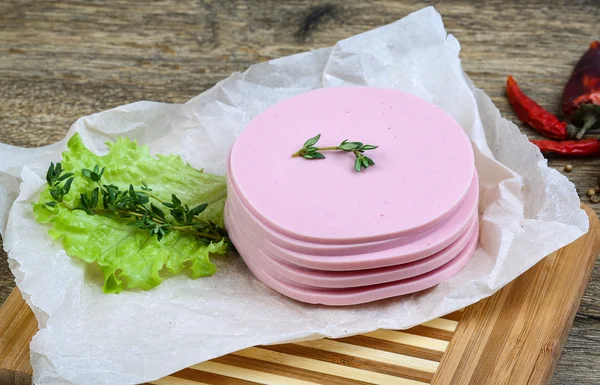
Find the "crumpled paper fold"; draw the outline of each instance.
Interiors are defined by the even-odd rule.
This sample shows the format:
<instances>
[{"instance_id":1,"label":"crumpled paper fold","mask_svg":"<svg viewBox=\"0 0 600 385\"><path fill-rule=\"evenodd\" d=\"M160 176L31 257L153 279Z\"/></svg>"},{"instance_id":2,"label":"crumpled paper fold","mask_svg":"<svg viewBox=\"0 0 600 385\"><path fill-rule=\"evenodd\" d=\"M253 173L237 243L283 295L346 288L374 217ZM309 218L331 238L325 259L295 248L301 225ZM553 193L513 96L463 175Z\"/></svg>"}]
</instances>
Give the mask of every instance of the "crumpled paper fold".
<instances>
[{"instance_id":1,"label":"crumpled paper fold","mask_svg":"<svg viewBox=\"0 0 600 385\"><path fill-rule=\"evenodd\" d=\"M558 172L548 167L546 161L514 124L502 118L488 96L472 84L461 69L458 40L446 33L440 15L432 8L425 8L389 25L341 41L334 46L254 65L243 73L236 73L183 105L138 102L78 119L69 130L67 137L78 131L89 148L100 153L107 151L104 142L126 135L148 145L153 153L179 154L194 167L205 168L207 172L225 174L227 152L237 136L254 116L276 102L316 88L355 85L386 87L408 92L435 103L452 115L472 139L480 182L480 244L472 261L458 275L425 292L354 307L334 308L302 304L277 294L256 280L239 257L216 259L218 271L213 277L192 280L184 276L170 278L152 291L130 291L115 295L103 295L100 283L87 276L82 262L67 256L60 245L47 236L48 227L35 223L31 204L44 186L44 175L50 161L58 161L67 139L43 148L27 149L0 144L0 230L18 286L37 317L40 329L31 342L31 360L36 384L128 384L154 380L191 365L250 346L329 337L341 337L383 328L405 329L467 306L494 293L547 255L583 235L588 229L587 215L581 210L574 186Z\"/></svg>"}]
</instances>

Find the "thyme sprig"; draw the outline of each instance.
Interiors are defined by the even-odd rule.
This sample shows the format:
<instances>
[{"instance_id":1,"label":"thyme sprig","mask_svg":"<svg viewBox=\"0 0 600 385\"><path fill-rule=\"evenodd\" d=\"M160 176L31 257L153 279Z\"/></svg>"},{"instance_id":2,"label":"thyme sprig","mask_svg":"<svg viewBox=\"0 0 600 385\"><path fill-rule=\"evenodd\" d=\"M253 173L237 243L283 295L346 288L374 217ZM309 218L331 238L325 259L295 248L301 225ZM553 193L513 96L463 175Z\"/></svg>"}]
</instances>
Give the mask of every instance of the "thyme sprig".
<instances>
[{"instance_id":1,"label":"thyme sprig","mask_svg":"<svg viewBox=\"0 0 600 385\"><path fill-rule=\"evenodd\" d=\"M73 173L68 173L62 174L64 170L62 168L61 164L57 163L55 166L52 162L46 174L46 180L50 187L49 191L54 201L46 204L49 206L55 206L58 202L62 202L64 196L70 191L71 185L74 179ZM62 181L65 183L61 185Z\"/></svg>"},{"instance_id":2,"label":"thyme sprig","mask_svg":"<svg viewBox=\"0 0 600 385\"><path fill-rule=\"evenodd\" d=\"M355 171L360 172L363 168L366 169L370 166L374 166L375 162L363 153L366 151L376 149L378 146L371 145L360 142L348 142L348 140L342 141L338 146L322 147L315 147L316 143L320 140L321 134L318 134L305 142L302 148L292 155L292 157L302 157L310 160L327 158L319 151L341 151L352 152L355 156L355 160L354 167Z\"/></svg>"},{"instance_id":3,"label":"thyme sprig","mask_svg":"<svg viewBox=\"0 0 600 385\"><path fill-rule=\"evenodd\" d=\"M73 206L63 200L70 190L74 177L74 173L64 173L60 162L55 165L51 162L46 179L50 186L50 191L53 201L45 202L47 206L53 207L61 205L70 210L83 210L89 215L100 215L130 220L126 225L149 231L152 236L156 235L159 241L168 233L173 230L191 234L207 241L220 241L228 236L225 229L210 221L198 216L208 208L207 202L191 208L182 202L175 194L171 194L171 201L164 201L153 194L152 190L145 182L141 181L142 186L136 189L131 183L126 191L112 184L103 184L102 179L105 169L95 165L93 169L81 169L81 175L98 185L92 190L80 194L78 205ZM168 210L169 216L158 206L163 206Z\"/></svg>"}]
</instances>

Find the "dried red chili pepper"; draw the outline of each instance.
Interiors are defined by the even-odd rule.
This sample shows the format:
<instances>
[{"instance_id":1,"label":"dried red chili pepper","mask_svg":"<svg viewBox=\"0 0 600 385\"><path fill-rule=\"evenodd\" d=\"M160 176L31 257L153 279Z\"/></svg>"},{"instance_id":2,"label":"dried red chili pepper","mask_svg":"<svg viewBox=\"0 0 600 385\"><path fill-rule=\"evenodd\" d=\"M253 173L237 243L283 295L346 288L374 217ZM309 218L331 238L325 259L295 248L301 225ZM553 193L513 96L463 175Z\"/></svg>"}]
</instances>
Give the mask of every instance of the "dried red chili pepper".
<instances>
[{"instance_id":1,"label":"dried red chili pepper","mask_svg":"<svg viewBox=\"0 0 600 385\"><path fill-rule=\"evenodd\" d=\"M590 139L561 141L547 140L531 140L531 142L539 147L542 153L561 156L580 157L600 156L600 141L594 138L588 138Z\"/></svg>"},{"instance_id":2,"label":"dried red chili pepper","mask_svg":"<svg viewBox=\"0 0 600 385\"><path fill-rule=\"evenodd\" d=\"M558 118L531 99L521 91L513 77L510 76L507 78L506 91L509 102L512 108L520 119L534 128L538 132L546 137L554 139L566 139L568 136L567 123L561 122Z\"/></svg>"},{"instance_id":3,"label":"dried red chili pepper","mask_svg":"<svg viewBox=\"0 0 600 385\"><path fill-rule=\"evenodd\" d=\"M565 116L570 117L571 122L581 129L576 136L579 140L589 129L600 129L600 41L593 41L586 52L577 63L569 80L565 86L562 97L562 108Z\"/></svg>"}]
</instances>

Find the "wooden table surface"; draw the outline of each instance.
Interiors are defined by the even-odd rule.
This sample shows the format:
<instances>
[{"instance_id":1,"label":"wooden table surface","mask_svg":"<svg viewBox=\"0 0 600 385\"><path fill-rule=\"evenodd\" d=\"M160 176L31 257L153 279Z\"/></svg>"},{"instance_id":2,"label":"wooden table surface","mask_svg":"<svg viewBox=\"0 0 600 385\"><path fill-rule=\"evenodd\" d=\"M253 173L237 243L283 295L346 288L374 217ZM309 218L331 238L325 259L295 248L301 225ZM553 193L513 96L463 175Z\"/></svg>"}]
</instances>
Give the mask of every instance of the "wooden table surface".
<instances>
[{"instance_id":1,"label":"wooden table surface","mask_svg":"<svg viewBox=\"0 0 600 385\"><path fill-rule=\"evenodd\" d=\"M358 1L263 0L241 1L132 1L120 0L108 2L68 1L29 1L3 0L0 4L0 142L27 147L41 146L61 139L72 122L81 116L142 99L166 102L184 102L236 71L242 71L254 63L333 44L338 40L394 21L423 6L434 5L443 16L447 29L461 41L463 66L477 86L485 90L506 118L517 121L504 98L504 85L507 74L515 76L524 90L550 111L558 112L561 92L574 64L593 39L599 39L600 3L596 0L530 1L523 5L518 1ZM584 297L553 380L551 384L600 384L600 262ZM551 160L550 165L562 171L564 165L569 162L575 169L567 176L575 183L584 203L590 201L584 194L588 188L598 186L599 160ZM8 268L5 253L0 253L0 302L4 301L14 286L13 278ZM524 133L533 137L532 131L521 124ZM600 204L591 205L599 213Z\"/></svg>"}]
</instances>

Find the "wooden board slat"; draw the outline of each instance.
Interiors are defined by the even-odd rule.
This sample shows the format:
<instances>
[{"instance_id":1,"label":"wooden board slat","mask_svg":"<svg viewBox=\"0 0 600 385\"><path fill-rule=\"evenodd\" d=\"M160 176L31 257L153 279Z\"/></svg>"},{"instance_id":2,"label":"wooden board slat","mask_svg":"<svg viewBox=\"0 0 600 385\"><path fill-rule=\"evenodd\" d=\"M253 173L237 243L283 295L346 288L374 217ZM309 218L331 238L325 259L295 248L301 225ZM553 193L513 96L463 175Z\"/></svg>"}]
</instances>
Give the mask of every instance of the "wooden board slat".
<instances>
[{"instance_id":1,"label":"wooden board slat","mask_svg":"<svg viewBox=\"0 0 600 385\"><path fill-rule=\"evenodd\" d=\"M600 248L600 220L588 206L584 207L590 218L590 231L577 241L552 254L493 296L469 307L404 331L384 330L334 340L328 339L290 344L254 347L190 367L149 383L157 385L244 385L267 384L279 385L314 384L339 385L383 384L416 385L543 384L548 383L573 320ZM37 321L16 288L0 311L0 384L30 384L32 371L29 363L29 342L37 330Z\"/></svg>"},{"instance_id":2,"label":"wooden board slat","mask_svg":"<svg viewBox=\"0 0 600 385\"><path fill-rule=\"evenodd\" d=\"M10 384L21 385L31 383L31 377L32 369L29 360L29 346L31 339L38 329L37 322L33 313L22 297L17 288L10 295L0 310L0 384Z\"/></svg>"}]
</instances>

